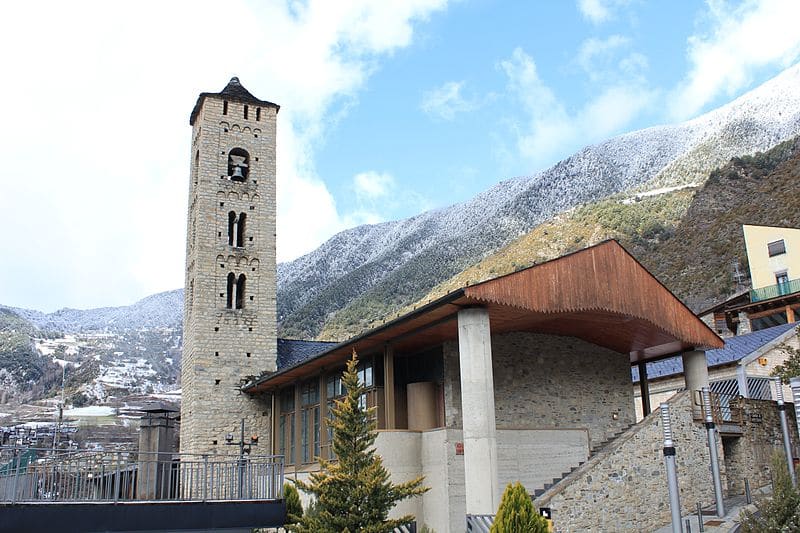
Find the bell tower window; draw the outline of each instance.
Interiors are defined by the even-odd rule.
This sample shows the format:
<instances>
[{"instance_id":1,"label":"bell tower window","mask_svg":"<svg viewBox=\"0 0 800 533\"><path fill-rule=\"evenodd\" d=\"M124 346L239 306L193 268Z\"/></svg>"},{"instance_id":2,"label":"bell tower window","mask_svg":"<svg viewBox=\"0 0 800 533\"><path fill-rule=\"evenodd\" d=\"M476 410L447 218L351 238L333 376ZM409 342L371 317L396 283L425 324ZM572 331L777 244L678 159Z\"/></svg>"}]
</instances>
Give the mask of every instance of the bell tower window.
<instances>
[{"instance_id":1,"label":"bell tower window","mask_svg":"<svg viewBox=\"0 0 800 533\"><path fill-rule=\"evenodd\" d=\"M237 215L235 211L230 211L228 214L228 245L236 247L244 247L245 237L246 213L242 212Z\"/></svg>"},{"instance_id":2,"label":"bell tower window","mask_svg":"<svg viewBox=\"0 0 800 533\"><path fill-rule=\"evenodd\" d=\"M249 171L249 156L248 152L240 148L235 148L230 151L228 161L228 175L232 181L237 181L242 182L246 181Z\"/></svg>"},{"instance_id":3,"label":"bell tower window","mask_svg":"<svg viewBox=\"0 0 800 533\"><path fill-rule=\"evenodd\" d=\"M244 307L246 287L246 278L244 274L240 274L238 277L232 272L227 275L227 292L226 307L229 309L243 309Z\"/></svg>"}]
</instances>

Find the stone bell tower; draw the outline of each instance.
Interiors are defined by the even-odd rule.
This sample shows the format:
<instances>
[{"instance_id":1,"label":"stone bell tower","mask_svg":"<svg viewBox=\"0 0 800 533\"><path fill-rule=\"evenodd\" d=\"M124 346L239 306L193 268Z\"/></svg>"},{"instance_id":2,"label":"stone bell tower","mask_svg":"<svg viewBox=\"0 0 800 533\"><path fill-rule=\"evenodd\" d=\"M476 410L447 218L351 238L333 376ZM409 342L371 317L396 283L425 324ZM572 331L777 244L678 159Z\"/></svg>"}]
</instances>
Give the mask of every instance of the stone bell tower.
<instances>
[{"instance_id":1,"label":"stone bell tower","mask_svg":"<svg viewBox=\"0 0 800 533\"><path fill-rule=\"evenodd\" d=\"M267 400L243 394L240 389L242 377L276 369L276 121L279 105L256 98L234 77L220 93L200 93L190 117L192 127L191 162L187 233L183 355L182 364L181 451L192 453L234 453L233 446L225 446L225 435L236 430L244 417L247 433L259 435L263 444L270 442L270 405Z\"/></svg>"}]
</instances>

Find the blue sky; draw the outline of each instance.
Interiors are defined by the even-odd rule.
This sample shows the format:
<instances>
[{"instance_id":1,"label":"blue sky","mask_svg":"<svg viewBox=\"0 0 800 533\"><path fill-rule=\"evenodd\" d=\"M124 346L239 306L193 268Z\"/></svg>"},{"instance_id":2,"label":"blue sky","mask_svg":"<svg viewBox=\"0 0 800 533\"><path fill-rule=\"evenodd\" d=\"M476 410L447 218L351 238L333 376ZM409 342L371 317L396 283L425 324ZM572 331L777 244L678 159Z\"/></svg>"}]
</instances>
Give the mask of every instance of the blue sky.
<instances>
[{"instance_id":1,"label":"blue sky","mask_svg":"<svg viewBox=\"0 0 800 533\"><path fill-rule=\"evenodd\" d=\"M746 92L800 59L800 2L772 0L647 2L643 0L545 0L525 2L422 0L395 2L359 0L154 2L19 2L6 8L0 24L0 65L6 77L0 95L6 103L0 138L1 182L4 202L0 222L8 230L0 234L0 304L47 310L126 304L158 291L180 287L183 283L190 129L187 118L199 91L219 91L234 74L255 96L280 103L278 147L278 257L285 261L312 250L336 232L358 224L400 218L467 199L506 178L533 174L586 145L634 129L688 119Z\"/></svg>"}]
</instances>

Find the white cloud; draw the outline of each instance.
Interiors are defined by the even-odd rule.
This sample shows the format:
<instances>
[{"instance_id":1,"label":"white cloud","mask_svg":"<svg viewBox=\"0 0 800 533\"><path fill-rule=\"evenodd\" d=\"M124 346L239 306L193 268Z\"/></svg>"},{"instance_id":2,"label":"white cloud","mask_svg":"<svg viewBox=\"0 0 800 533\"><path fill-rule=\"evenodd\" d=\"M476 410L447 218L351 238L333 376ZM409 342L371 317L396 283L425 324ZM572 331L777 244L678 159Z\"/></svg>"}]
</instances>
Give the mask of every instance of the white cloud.
<instances>
[{"instance_id":1,"label":"white cloud","mask_svg":"<svg viewBox=\"0 0 800 533\"><path fill-rule=\"evenodd\" d=\"M417 0L393 3L366 0L289 2L233 0L224 4L208 1L115 3L98 1L78 3L18 3L6 7L0 25L0 49L13 52L0 55L0 68L8 81L0 86L0 99L6 103L0 137L1 183L4 199L0 225L13 230L0 233L0 249L5 259L0 267L0 303L50 310L61 305L80 307L124 304L153 292L183 286L189 137L188 116L199 91L219 91L233 74L256 96L282 104L278 126L278 255L283 261L308 251L352 221L348 214L340 210L313 167L314 148L331 122L345 110L383 57L412 42L414 24L445 6L447 0Z\"/></svg>"},{"instance_id":2,"label":"white cloud","mask_svg":"<svg viewBox=\"0 0 800 533\"><path fill-rule=\"evenodd\" d=\"M577 5L578 9L582 16L594 24L600 24L614 18L614 12L616 8L629 3L629 0L578 0Z\"/></svg>"},{"instance_id":3,"label":"white cloud","mask_svg":"<svg viewBox=\"0 0 800 533\"><path fill-rule=\"evenodd\" d=\"M748 0L736 6L721 0L708 0L706 20L697 26L708 29L690 37L688 43L689 73L671 96L670 107L674 119L683 119L694 115L720 95L731 96L752 83L754 71L765 66L788 67L800 57L800 34L797 30L797 22L800 18L800 2L779 0Z\"/></svg>"},{"instance_id":4,"label":"white cloud","mask_svg":"<svg viewBox=\"0 0 800 533\"><path fill-rule=\"evenodd\" d=\"M524 113L514 126L518 152L536 167L541 167L581 145L599 140L622 131L638 115L655 102L656 92L648 88L641 71L634 76L624 76L622 71L614 76L610 75L595 79L605 82L598 86L595 97L589 100L580 108L571 112L539 76L535 62L524 50L517 48L510 59L501 62L500 66L508 78L508 90L519 102Z\"/></svg>"},{"instance_id":5,"label":"white cloud","mask_svg":"<svg viewBox=\"0 0 800 533\"><path fill-rule=\"evenodd\" d=\"M353 185L356 196L359 200L374 200L388 195L394 187L395 181L393 177L387 173L381 173L374 171L368 171L357 174L353 179Z\"/></svg>"},{"instance_id":6,"label":"white cloud","mask_svg":"<svg viewBox=\"0 0 800 533\"><path fill-rule=\"evenodd\" d=\"M469 100L465 99L461 92L464 85L464 81L450 81L435 89L425 92L422 99L421 107L424 112L430 115L446 120L452 120L456 114L473 110L477 108L478 104L473 100Z\"/></svg>"}]
</instances>

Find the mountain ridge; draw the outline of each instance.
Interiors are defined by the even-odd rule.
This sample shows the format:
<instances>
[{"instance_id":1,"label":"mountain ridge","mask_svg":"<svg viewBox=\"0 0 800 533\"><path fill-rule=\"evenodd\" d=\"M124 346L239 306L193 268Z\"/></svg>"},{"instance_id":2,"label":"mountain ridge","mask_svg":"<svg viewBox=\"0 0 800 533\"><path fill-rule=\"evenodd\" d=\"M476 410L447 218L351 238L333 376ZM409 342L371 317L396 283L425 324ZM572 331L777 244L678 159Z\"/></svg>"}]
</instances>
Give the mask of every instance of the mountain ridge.
<instances>
[{"instance_id":1,"label":"mountain ridge","mask_svg":"<svg viewBox=\"0 0 800 533\"><path fill-rule=\"evenodd\" d=\"M687 184L701 185L709 172L733 156L756 153L800 133L800 63L730 103L684 123L654 127L627 133L587 147L535 175L505 180L464 202L424 213L403 220L353 228L337 234L314 251L295 260L278 265L278 312L281 335L312 338L320 334L325 323L338 313L356 306L363 309L359 321L376 314L386 316L414 301L437 284L497 250L558 213L626 191L632 191Z\"/></svg>"}]
</instances>

